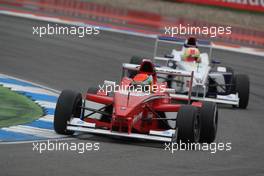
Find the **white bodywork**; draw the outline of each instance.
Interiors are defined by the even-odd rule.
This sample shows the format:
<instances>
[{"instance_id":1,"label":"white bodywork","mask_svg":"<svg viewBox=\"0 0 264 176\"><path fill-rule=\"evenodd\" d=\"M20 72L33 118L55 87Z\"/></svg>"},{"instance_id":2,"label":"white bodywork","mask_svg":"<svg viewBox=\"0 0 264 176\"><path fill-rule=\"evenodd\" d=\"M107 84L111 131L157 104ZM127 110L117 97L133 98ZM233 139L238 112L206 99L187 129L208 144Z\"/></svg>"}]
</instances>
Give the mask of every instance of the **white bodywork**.
<instances>
[{"instance_id":1,"label":"white bodywork","mask_svg":"<svg viewBox=\"0 0 264 176\"><path fill-rule=\"evenodd\" d=\"M191 96L190 98L193 100L204 101L214 102L223 104L238 105L239 101L238 95L236 94L232 94L224 96L222 95L217 95L217 97L215 98L201 97L195 96ZM174 69L167 67L155 67L157 74L161 74L177 76L184 79L190 79L191 77L191 73L188 71L176 69ZM187 99L188 97L189 99L189 95L187 95L181 94L177 92L178 88L178 87L175 88L175 94L171 93L170 96L173 98L182 98ZM140 66L141 65L129 64L125 63L124 65L123 63L123 68L126 68L132 70L138 70ZM203 84L196 84L196 86L207 87ZM185 87L186 91L188 88L189 87ZM166 58L160 58L163 59L168 59Z\"/></svg>"},{"instance_id":2,"label":"white bodywork","mask_svg":"<svg viewBox=\"0 0 264 176\"><path fill-rule=\"evenodd\" d=\"M183 61L182 57L184 52L186 48L184 47L180 50L173 49L171 53L171 58L164 57L160 57L156 56L157 52L158 42L161 41L166 43L175 44L179 44L178 42L168 41L161 40L157 39L155 47L154 58L154 62L159 68L166 69L172 69L170 63L174 62L177 66L175 69L189 72L194 71L192 92L197 94L191 98L196 100L211 101L226 104L238 105L239 101L238 94L223 95L219 95L215 98L209 98L205 97L208 90L208 79L209 73L210 77L217 81L217 83L224 84L225 82L223 74L215 73L210 73L211 68L208 53L200 53L201 63ZM177 93L185 94L189 91L188 82L189 78L177 77L173 77L173 81L171 87L175 89ZM227 71L225 67L221 67L217 67L217 72L221 72L223 73ZM161 75L158 75L161 81L167 78ZM218 91L221 91L220 88L217 87ZM200 95L198 98L198 94ZM203 95L201 98L201 94ZM211 56L211 49L210 54Z\"/></svg>"}]
</instances>

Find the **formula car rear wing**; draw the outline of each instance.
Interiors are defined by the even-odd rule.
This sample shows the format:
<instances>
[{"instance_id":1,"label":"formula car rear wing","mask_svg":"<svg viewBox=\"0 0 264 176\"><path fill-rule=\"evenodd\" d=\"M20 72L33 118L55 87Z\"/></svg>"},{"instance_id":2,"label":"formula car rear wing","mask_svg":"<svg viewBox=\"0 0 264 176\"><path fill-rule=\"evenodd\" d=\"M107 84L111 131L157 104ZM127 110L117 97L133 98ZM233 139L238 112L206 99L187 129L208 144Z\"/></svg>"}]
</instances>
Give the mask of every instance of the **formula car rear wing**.
<instances>
[{"instance_id":1,"label":"formula car rear wing","mask_svg":"<svg viewBox=\"0 0 264 176\"><path fill-rule=\"evenodd\" d=\"M214 102L220 104L226 104L238 106L239 104L239 98L237 94L232 94L228 96L221 95L217 95L217 97L215 98L201 97L193 96L189 97L186 95L174 94L170 94L170 97L179 99L183 98L181 99L188 99L190 98L192 100L201 101Z\"/></svg>"},{"instance_id":2,"label":"formula car rear wing","mask_svg":"<svg viewBox=\"0 0 264 176\"><path fill-rule=\"evenodd\" d=\"M155 66L155 70L157 74L162 74L176 76L189 77L193 78L193 72L191 72L180 70L168 68L156 67ZM136 71L138 71L140 67L140 65L125 63L123 65L123 69L131 70Z\"/></svg>"},{"instance_id":3,"label":"formula car rear wing","mask_svg":"<svg viewBox=\"0 0 264 176\"><path fill-rule=\"evenodd\" d=\"M154 50L154 54L153 56L154 60L155 58L159 59L162 57L157 57L158 47L159 47L159 43L165 43L175 45L182 45L183 47L185 40L186 39L178 38L170 37L158 36L156 39ZM209 50L209 58L211 58L212 54L212 47L213 49L211 42L206 40L197 40L197 46L200 47L205 48L209 48L210 52Z\"/></svg>"}]
</instances>

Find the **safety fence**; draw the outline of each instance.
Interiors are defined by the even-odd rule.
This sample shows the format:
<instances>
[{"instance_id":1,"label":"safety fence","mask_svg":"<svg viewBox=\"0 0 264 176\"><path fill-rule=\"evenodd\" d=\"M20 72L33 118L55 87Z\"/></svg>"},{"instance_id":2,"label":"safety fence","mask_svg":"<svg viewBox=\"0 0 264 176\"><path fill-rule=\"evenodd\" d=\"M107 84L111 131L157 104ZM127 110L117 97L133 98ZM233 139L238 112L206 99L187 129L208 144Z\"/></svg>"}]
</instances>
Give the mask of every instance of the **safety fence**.
<instances>
[{"instance_id":1,"label":"safety fence","mask_svg":"<svg viewBox=\"0 0 264 176\"><path fill-rule=\"evenodd\" d=\"M151 34L164 34L164 28L167 26L194 26L199 27L224 26L220 24L215 24L202 21L193 20L182 18L174 18L158 15L160 14L118 8L90 2L78 0L0 0L0 10L12 10L14 9L25 12L33 13L37 15L44 15L53 17L57 17L76 20L85 22L89 24L94 24L104 26L110 25L120 29L124 29ZM217 41L257 47L264 47L264 31L253 30L240 27L232 27L232 33L229 35L220 35L214 38L210 38L214 41ZM197 36L203 38L208 38L210 34L207 35ZM185 35L177 36L178 37L186 37Z\"/></svg>"},{"instance_id":2,"label":"safety fence","mask_svg":"<svg viewBox=\"0 0 264 176\"><path fill-rule=\"evenodd\" d=\"M264 0L174 0L178 2L196 3L194 4L210 5L217 6L230 8L242 10L252 11L259 12L264 12Z\"/></svg>"}]
</instances>

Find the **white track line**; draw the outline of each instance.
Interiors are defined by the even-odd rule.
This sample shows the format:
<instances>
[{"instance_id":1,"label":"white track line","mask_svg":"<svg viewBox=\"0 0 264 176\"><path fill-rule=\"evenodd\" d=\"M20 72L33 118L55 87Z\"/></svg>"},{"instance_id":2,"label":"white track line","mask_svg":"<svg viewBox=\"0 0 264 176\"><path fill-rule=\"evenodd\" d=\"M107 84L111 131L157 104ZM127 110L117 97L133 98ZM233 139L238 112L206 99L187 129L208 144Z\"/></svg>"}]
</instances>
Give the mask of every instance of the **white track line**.
<instances>
[{"instance_id":1,"label":"white track line","mask_svg":"<svg viewBox=\"0 0 264 176\"><path fill-rule=\"evenodd\" d=\"M38 119L39 120L40 120L48 122L52 122L52 124L54 120L54 116L52 115L47 115Z\"/></svg>"},{"instance_id":2,"label":"white track line","mask_svg":"<svg viewBox=\"0 0 264 176\"><path fill-rule=\"evenodd\" d=\"M0 140L0 145L3 144L25 144L32 143L41 142L45 142L49 141L52 142L56 141L54 142L59 141L66 141L71 140L75 140L78 138L60 138L56 139L49 139L37 140L23 141L6 142L1 142Z\"/></svg>"},{"instance_id":3,"label":"white track line","mask_svg":"<svg viewBox=\"0 0 264 176\"><path fill-rule=\"evenodd\" d=\"M35 101L37 103L41 106L45 108L51 108L55 109L56 105L56 103L45 101L37 101L39 100Z\"/></svg>"},{"instance_id":4,"label":"white track line","mask_svg":"<svg viewBox=\"0 0 264 176\"><path fill-rule=\"evenodd\" d=\"M2 83L3 87L11 88L11 90L16 91L20 91L34 93L42 94L46 95L57 96L59 95L55 93L47 90L45 89L40 88L36 87L28 86L23 86L15 84L6 83L0 82L1 85Z\"/></svg>"},{"instance_id":5,"label":"white track line","mask_svg":"<svg viewBox=\"0 0 264 176\"><path fill-rule=\"evenodd\" d=\"M61 92L55 89L50 88L46 86L44 86L40 84L38 84L28 80L19 78L17 77L12 76L1 73L0 72L0 77L3 78L10 78L25 82L31 84L42 88L52 92L56 94L55 95L57 94L57 97L60 93ZM0 13L1 15L1 11L0 9Z\"/></svg>"},{"instance_id":6,"label":"white track line","mask_svg":"<svg viewBox=\"0 0 264 176\"><path fill-rule=\"evenodd\" d=\"M8 128L2 128L2 130L8 131L21 133L28 134L39 137L48 138L56 138L67 137L64 135L60 135L56 134L54 130L45 129L41 128L34 127L28 126L19 125L15 126L12 126Z\"/></svg>"}]
</instances>

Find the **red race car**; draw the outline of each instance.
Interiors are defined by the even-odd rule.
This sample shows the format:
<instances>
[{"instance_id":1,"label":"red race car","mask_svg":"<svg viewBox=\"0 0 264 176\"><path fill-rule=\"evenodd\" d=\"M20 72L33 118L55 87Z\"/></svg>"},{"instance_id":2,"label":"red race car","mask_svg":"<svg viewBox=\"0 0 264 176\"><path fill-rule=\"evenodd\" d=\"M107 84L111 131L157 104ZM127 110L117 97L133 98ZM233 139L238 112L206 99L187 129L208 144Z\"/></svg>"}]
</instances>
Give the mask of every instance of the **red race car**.
<instances>
[{"instance_id":1,"label":"red race car","mask_svg":"<svg viewBox=\"0 0 264 176\"><path fill-rule=\"evenodd\" d=\"M103 85L96 88L90 88L84 97L79 93L69 90L63 90L58 99L55 112L54 121L54 128L57 133L69 135L73 134L75 131L82 132L142 139L157 141L172 142L181 140L183 142L205 142L210 143L215 140L217 130L218 112L217 105L212 102L205 102L193 101L191 98L191 92L193 76L193 72L185 72L173 69L163 69L158 67L154 67L151 61L144 59L141 65L127 64L123 64L123 76L120 84L110 81L105 81ZM189 77L188 85L190 89L189 94L184 96L175 94L175 90L167 88L167 82L157 82L157 74L163 74L184 77ZM135 81L136 77L141 79L144 75L151 78L148 82Z\"/></svg>"}]
</instances>

